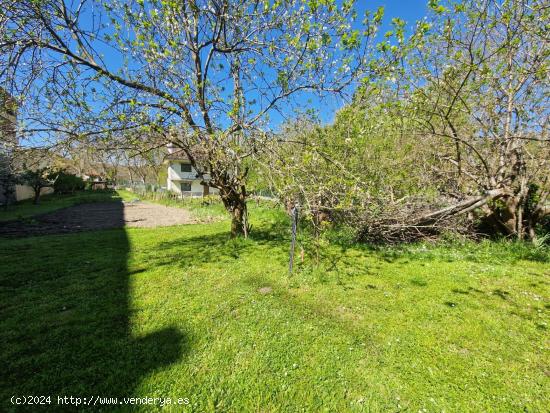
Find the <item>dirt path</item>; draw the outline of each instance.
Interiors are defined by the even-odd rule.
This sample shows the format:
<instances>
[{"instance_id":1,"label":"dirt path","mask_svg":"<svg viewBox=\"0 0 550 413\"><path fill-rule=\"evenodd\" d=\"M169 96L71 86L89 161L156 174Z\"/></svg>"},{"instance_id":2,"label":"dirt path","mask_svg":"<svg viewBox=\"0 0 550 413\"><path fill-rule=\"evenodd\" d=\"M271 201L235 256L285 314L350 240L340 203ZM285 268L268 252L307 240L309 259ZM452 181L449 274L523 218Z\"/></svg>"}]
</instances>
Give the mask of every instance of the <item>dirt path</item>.
<instances>
[{"instance_id":1,"label":"dirt path","mask_svg":"<svg viewBox=\"0 0 550 413\"><path fill-rule=\"evenodd\" d=\"M66 233L101 229L126 227L153 227L186 224L194 222L189 212L183 209L142 202L108 202L104 203L92 203L73 206L25 220L0 223L0 236L14 237Z\"/></svg>"}]
</instances>

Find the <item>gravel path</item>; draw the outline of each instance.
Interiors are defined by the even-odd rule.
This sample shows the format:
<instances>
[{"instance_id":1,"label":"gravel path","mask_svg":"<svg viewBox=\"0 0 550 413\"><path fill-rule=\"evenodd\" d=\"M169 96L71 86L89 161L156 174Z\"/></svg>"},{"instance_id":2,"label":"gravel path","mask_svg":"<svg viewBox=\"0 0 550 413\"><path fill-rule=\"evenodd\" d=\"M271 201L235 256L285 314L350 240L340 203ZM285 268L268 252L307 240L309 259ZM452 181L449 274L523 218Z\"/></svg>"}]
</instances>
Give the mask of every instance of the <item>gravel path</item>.
<instances>
[{"instance_id":1,"label":"gravel path","mask_svg":"<svg viewBox=\"0 0 550 413\"><path fill-rule=\"evenodd\" d=\"M105 203L93 203L77 205L34 217L35 218L25 220L0 223L0 236L7 236L14 237L66 233L101 229L126 227L154 227L186 224L195 222L187 210L143 202L107 202Z\"/></svg>"}]
</instances>

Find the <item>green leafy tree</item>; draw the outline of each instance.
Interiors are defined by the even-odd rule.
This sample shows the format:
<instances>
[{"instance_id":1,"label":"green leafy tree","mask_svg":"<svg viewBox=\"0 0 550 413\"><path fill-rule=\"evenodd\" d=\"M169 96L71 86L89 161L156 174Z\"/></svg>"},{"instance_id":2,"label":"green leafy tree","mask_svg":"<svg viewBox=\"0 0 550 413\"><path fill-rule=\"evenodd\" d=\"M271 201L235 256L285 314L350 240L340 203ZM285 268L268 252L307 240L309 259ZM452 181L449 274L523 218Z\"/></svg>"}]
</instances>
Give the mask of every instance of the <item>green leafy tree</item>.
<instances>
[{"instance_id":1,"label":"green leafy tree","mask_svg":"<svg viewBox=\"0 0 550 413\"><path fill-rule=\"evenodd\" d=\"M472 229L466 226L481 221L491 231L522 239L535 237L537 227L550 212L549 204L550 184L550 150L548 96L549 53L547 32L548 8L540 1L485 1L430 2L432 12L428 18L419 22L414 33L405 40L402 21L394 21L396 42L386 41L379 44L380 54L400 54L403 59L393 59L397 64L371 72L357 92L354 103L340 112L333 126L322 128L302 123L286 131L282 151L272 150L277 156L269 158L267 170L280 194L302 200L314 218L321 211L333 219L352 224L370 239L381 240L408 239L415 235L430 235L443 229Z\"/></svg>"},{"instance_id":2,"label":"green leafy tree","mask_svg":"<svg viewBox=\"0 0 550 413\"><path fill-rule=\"evenodd\" d=\"M26 78L20 93L27 97L25 108L30 132L53 131L73 139L85 139L92 143L99 139L105 139L118 148L135 143L135 136L149 137L154 132L181 149L201 175L209 177L211 186L219 189L221 198L232 219L232 235L247 234L247 160L263 149L266 138L265 127L271 112L286 111L303 99L293 99L308 93L326 94L343 92L364 69L372 69L365 63L382 17L382 11L360 18L354 10L353 1L309 0L264 1L256 0L201 0L99 1L30 0L4 2L0 17L3 23L1 44L0 73L16 87L21 84L16 79ZM133 131L131 142L127 142L128 130ZM363 20L362 30L357 30L358 20Z\"/></svg>"},{"instance_id":3,"label":"green leafy tree","mask_svg":"<svg viewBox=\"0 0 550 413\"><path fill-rule=\"evenodd\" d=\"M269 156L264 157L262 172L264 178L285 203L300 202L302 211L318 232L327 220L354 228L358 237L379 242L401 240L407 235L395 229L401 224L411 220L411 215L419 212L419 207L433 203L437 189L423 165L428 162L426 150L418 145L411 120L409 108L396 99L395 91L371 85L359 89L352 104L339 111L333 125L322 127L315 120L304 118L288 125Z\"/></svg>"},{"instance_id":4,"label":"green leafy tree","mask_svg":"<svg viewBox=\"0 0 550 413\"><path fill-rule=\"evenodd\" d=\"M475 213L496 231L519 238L534 238L536 226L550 211L548 204L550 192L550 150L548 92L549 61L548 32L549 10L545 2L534 0L506 1L484 0L456 2L430 2L433 10L425 36L416 45L405 64L400 82L404 98L416 108L414 119L418 126L416 130L420 142L430 148L438 162L433 164L442 182L441 192L454 199L454 203L424 216L422 222L428 224L452 215Z\"/></svg>"},{"instance_id":5,"label":"green leafy tree","mask_svg":"<svg viewBox=\"0 0 550 413\"><path fill-rule=\"evenodd\" d=\"M55 192L59 194L64 194L73 193L76 191L84 189L85 184L82 178L75 175L66 171L60 170L62 171L58 171L50 172L47 176L47 180L53 183L53 187Z\"/></svg>"},{"instance_id":6,"label":"green leafy tree","mask_svg":"<svg viewBox=\"0 0 550 413\"><path fill-rule=\"evenodd\" d=\"M42 189L53 186L54 182L51 177L51 170L46 167L44 168L40 168L33 170L27 170L23 172L19 175L19 182L30 187L34 191L33 204L39 204Z\"/></svg>"}]
</instances>

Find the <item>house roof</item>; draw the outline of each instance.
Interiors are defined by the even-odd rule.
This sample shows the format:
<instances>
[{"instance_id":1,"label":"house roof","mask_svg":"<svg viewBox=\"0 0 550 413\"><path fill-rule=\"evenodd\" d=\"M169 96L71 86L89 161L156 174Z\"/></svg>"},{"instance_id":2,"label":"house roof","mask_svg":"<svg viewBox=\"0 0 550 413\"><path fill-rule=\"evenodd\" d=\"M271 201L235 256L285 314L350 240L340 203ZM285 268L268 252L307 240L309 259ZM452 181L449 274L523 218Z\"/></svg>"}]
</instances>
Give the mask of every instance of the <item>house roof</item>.
<instances>
[{"instance_id":1,"label":"house roof","mask_svg":"<svg viewBox=\"0 0 550 413\"><path fill-rule=\"evenodd\" d=\"M175 146L168 146L168 154L164 156L164 160L190 161L190 160L185 151ZM198 162L203 162L207 160L208 156L206 148L198 144L196 144L190 148L188 152L190 152L194 159Z\"/></svg>"},{"instance_id":2,"label":"house roof","mask_svg":"<svg viewBox=\"0 0 550 413\"><path fill-rule=\"evenodd\" d=\"M189 161L189 159L185 152L182 150L178 150L168 154L165 156L165 160L172 160L185 161Z\"/></svg>"}]
</instances>

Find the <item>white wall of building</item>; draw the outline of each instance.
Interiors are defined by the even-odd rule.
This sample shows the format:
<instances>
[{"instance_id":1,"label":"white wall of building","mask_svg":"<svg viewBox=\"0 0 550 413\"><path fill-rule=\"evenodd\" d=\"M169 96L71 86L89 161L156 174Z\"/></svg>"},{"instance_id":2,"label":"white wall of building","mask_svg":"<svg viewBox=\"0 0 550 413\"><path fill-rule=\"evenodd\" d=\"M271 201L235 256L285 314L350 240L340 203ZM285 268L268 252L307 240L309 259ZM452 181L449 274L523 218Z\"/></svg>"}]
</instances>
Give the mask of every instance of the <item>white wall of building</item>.
<instances>
[{"instance_id":1,"label":"white wall of building","mask_svg":"<svg viewBox=\"0 0 550 413\"><path fill-rule=\"evenodd\" d=\"M184 193L185 195L202 196L204 188L201 183L202 179L196 177L197 173L195 169L191 167L191 172L181 172L181 164L186 162L174 161L169 161L168 166L167 189L174 192L181 194L181 183L186 181L191 183L191 191ZM217 194L218 190L214 188L209 188L209 194ZM203 179L208 180L210 176L206 175Z\"/></svg>"},{"instance_id":2,"label":"white wall of building","mask_svg":"<svg viewBox=\"0 0 550 413\"><path fill-rule=\"evenodd\" d=\"M19 201L34 198L34 191L30 186L24 185L16 185L16 200ZM46 187L41 189L41 195L52 194L55 190L51 187Z\"/></svg>"}]
</instances>

